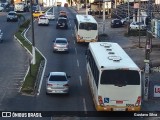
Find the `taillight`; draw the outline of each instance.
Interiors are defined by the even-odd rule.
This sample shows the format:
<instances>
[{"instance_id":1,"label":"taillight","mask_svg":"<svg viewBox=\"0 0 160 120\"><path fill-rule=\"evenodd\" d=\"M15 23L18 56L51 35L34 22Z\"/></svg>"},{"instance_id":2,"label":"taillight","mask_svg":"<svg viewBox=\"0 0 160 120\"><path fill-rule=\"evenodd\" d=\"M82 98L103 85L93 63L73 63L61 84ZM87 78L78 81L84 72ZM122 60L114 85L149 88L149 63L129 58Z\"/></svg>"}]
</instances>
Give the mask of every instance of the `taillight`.
<instances>
[{"instance_id":1,"label":"taillight","mask_svg":"<svg viewBox=\"0 0 160 120\"><path fill-rule=\"evenodd\" d=\"M69 87L69 84L65 84L62 86Z\"/></svg>"},{"instance_id":2,"label":"taillight","mask_svg":"<svg viewBox=\"0 0 160 120\"><path fill-rule=\"evenodd\" d=\"M102 101L102 96L98 96L98 101L101 106L104 106L103 99Z\"/></svg>"},{"instance_id":3,"label":"taillight","mask_svg":"<svg viewBox=\"0 0 160 120\"><path fill-rule=\"evenodd\" d=\"M78 39L80 39L80 36L78 34Z\"/></svg>"},{"instance_id":4,"label":"taillight","mask_svg":"<svg viewBox=\"0 0 160 120\"><path fill-rule=\"evenodd\" d=\"M78 39L82 39L84 37L80 37L80 35L78 35Z\"/></svg>"},{"instance_id":5,"label":"taillight","mask_svg":"<svg viewBox=\"0 0 160 120\"><path fill-rule=\"evenodd\" d=\"M138 96L137 100L135 104L135 106L139 106L141 103L141 96Z\"/></svg>"}]
</instances>

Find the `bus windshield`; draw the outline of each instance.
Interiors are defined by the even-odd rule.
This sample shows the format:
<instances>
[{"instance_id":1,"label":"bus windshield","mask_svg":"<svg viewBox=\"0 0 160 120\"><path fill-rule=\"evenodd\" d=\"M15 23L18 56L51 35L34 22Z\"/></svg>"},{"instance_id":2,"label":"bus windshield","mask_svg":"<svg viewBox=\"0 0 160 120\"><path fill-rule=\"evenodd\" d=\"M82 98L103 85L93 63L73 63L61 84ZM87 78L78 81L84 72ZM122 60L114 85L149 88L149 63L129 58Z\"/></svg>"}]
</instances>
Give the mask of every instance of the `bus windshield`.
<instances>
[{"instance_id":1,"label":"bus windshield","mask_svg":"<svg viewBox=\"0 0 160 120\"><path fill-rule=\"evenodd\" d=\"M97 24L95 23L89 23L85 22L87 23L80 23L79 28L79 29L90 30L97 30Z\"/></svg>"},{"instance_id":2,"label":"bus windshield","mask_svg":"<svg viewBox=\"0 0 160 120\"><path fill-rule=\"evenodd\" d=\"M134 85L140 85L140 76L138 71L132 70L104 70L102 73L101 77L100 84L108 84L118 86Z\"/></svg>"}]
</instances>

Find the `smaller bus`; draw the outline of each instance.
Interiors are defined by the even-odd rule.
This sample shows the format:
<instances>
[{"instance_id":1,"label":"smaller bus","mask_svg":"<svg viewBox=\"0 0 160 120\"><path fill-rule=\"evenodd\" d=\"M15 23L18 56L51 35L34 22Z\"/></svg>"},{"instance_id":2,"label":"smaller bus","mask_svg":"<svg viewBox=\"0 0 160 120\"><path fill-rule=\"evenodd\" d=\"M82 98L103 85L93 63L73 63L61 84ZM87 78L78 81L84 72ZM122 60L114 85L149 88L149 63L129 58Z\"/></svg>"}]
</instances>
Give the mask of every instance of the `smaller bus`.
<instances>
[{"instance_id":1,"label":"smaller bus","mask_svg":"<svg viewBox=\"0 0 160 120\"><path fill-rule=\"evenodd\" d=\"M97 111L140 111L141 107L141 88L142 90L141 81L141 71L139 68L127 54L117 43L107 42L91 42L93 43L89 43L89 47L86 53L86 61L87 75L91 92L93 96L93 100Z\"/></svg>"},{"instance_id":2,"label":"smaller bus","mask_svg":"<svg viewBox=\"0 0 160 120\"><path fill-rule=\"evenodd\" d=\"M97 22L92 15L78 15L80 14L76 15L75 24L75 32L76 40L77 44L79 42L96 42L98 39L98 24Z\"/></svg>"}]
</instances>

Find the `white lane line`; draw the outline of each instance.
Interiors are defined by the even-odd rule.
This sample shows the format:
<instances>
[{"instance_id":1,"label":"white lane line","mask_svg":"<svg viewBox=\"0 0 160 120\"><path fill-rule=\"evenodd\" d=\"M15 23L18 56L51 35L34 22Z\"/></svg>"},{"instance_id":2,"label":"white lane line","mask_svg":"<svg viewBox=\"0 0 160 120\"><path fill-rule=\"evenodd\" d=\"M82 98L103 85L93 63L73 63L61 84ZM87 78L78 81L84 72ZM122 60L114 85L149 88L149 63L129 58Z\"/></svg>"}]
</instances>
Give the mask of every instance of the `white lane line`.
<instances>
[{"instance_id":1,"label":"white lane line","mask_svg":"<svg viewBox=\"0 0 160 120\"><path fill-rule=\"evenodd\" d=\"M81 87L82 85L82 80L80 75L79 78Z\"/></svg>"},{"instance_id":2,"label":"white lane line","mask_svg":"<svg viewBox=\"0 0 160 120\"><path fill-rule=\"evenodd\" d=\"M53 117L51 117L51 120L53 120Z\"/></svg>"},{"instance_id":3,"label":"white lane line","mask_svg":"<svg viewBox=\"0 0 160 120\"><path fill-rule=\"evenodd\" d=\"M86 105L85 98L83 98L83 105L85 113L86 114L87 114L87 110Z\"/></svg>"},{"instance_id":4,"label":"white lane line","mask_svg":"<svg viewBox=\"0 0 160 120\"><path fill-rule=\"evenodd\" d=\"M75 47L75 52L77 56L77 49Z\"/></svg>"},{"instance_id":5,"label":"white lane line","mask_svg":"<svg viewBox=\"0 0 160 120\"><path fill-rule=\"evenodd\" d=\"M77 65L79 68L79 62L77 58Z\"/></svg>"}]
</instances>

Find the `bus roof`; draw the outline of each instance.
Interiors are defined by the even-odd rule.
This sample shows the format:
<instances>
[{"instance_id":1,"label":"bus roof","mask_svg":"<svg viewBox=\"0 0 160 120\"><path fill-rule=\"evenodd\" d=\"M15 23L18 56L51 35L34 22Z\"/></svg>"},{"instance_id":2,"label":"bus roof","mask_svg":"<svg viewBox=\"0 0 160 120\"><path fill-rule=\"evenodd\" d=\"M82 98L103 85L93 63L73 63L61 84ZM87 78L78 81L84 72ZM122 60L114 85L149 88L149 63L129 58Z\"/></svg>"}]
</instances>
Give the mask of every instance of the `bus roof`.
<instances>
[{"instance_id":1,"label":"bus roof","mask_svg":"<svg viewBox=\"0 0 160 120\"><path fill-rule=\"evenodd\" d=\"M97 25L97 22L92 15L78 15L80 14L76 15L77 21L82 22L87 22L96 23Z\"/></svg>"},{"instance_id":2,"label":"bus roof","mask_svg":"<svg viewBox=\"0 0 160 120\"><path fill-rule=\"evenodd\" d=\"M93 43L89 43L89 48L94 58L98 68L101 69L127 69L136 70L140 70L139 68L127 54L121 47L119 44L111 42L91 42Z\"/></svg>"}]
</instances>

